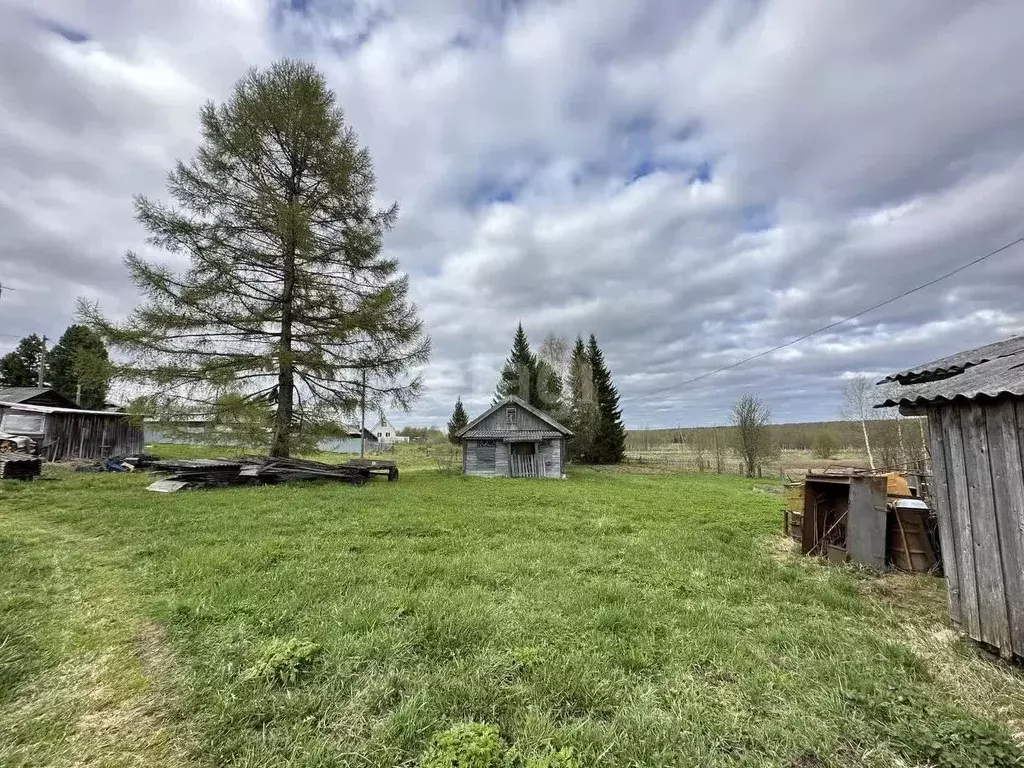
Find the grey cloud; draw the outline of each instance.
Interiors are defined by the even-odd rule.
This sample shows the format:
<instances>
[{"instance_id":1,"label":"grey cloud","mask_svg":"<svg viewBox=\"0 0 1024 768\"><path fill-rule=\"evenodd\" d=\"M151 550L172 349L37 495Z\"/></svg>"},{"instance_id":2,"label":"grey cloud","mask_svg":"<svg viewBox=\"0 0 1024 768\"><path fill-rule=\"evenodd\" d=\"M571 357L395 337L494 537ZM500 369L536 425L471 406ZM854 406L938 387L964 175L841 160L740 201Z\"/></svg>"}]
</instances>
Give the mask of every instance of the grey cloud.
<instances>
[{"instance_id":1,"label":"grey cloud","mask_svg":"<svg viewBox=\"0 0 1024 768\"><path fill-rule=\"evenodd\" d=\"M721 423L736 395L757 391L784 420L837 417L844 374L892 370L1016 332L1024 320L1019 253L1006 255L820 337L686 387L647 394L774 346L907 289L1021 234L1018 209L1024 186L1024 102L1014 83L1024 64L1024 11L1014 2L975 4L913 0L892 6L837 1L810 13L799 0L751 2L523 3L511 7L451 0L411 5L360 0L341 16L333 3L312 3L304 15L252 4L111 4L99 13L66 0L47 8L57 21L91 35L85 49L60 48L38 27L1 34L0 219L9 242L0 247L0 281L43 283L48 313L0 299L0 316L18 309L17 332L51 322L62 327L75 296L85 291L126 312L134 294L118 262L125 248L141 244L142 234L131 219L131 193L162 195L162 179L173 157L192 153L201 99L222 96L246 67L285 53L313 59L327 72L351 123L374 154L381 202L399 201L403 214L386 244L406 269L435 345L424 398L403 421L442 424L459 393L475 408L485 405L519 319L537 344L546 332L597 334L620 385L630 426ZM712 168L707 183L693 183L693 167L707 160ZM77 70L66 62L87 50L98 58ZM135 79L115 76L106 62L135 68ZM752 211L759 211L760 231L748 231ZM139 73L154 73L151 87L140 86Z\"/></svg>"}]
</instances>

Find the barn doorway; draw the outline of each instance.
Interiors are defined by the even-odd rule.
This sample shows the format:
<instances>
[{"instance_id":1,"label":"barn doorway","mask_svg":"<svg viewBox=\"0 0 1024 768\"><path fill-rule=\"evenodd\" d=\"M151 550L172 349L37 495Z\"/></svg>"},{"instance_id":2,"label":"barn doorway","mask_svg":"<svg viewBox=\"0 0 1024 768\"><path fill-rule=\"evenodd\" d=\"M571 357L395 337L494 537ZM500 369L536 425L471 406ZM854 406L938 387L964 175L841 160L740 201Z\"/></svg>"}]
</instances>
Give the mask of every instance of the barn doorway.
<instances>
[{"instance_id":1,"label":"barn doorway","mask_svg":"<svg viewBox=\"0 0 1024 768\"><path fill-rule=\"evenodd\" d=\"M512 477L538 477L537 462L537 447L535 442L513 442L510 446L510 461Z\"/></svg>"}]
</instances>

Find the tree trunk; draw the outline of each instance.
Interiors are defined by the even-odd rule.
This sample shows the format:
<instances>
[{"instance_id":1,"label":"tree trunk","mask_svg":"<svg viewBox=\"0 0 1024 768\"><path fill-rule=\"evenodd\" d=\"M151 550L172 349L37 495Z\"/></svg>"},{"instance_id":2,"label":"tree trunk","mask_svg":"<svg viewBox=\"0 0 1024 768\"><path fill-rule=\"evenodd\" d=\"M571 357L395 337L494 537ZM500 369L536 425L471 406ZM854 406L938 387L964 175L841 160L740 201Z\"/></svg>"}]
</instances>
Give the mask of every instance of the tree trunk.
<instances>
[{"instance_id":1,"label":"tree trunk","mask_svg":"<svg viewBox=\"0 0 1024 768\"><path fill-rule=\"evenodd\" d=\"M278 457L288 457L290 452L293 412L294 388L294 364L292 354L292 300L296 253L294 244L290 244L284 255L284 277L281 298L282 303L277 408L275 419L274 435L269 454Z\"/></svg>"},{"instance_id":2,"label":"tree trunk","mask_svg":"<svg viewBox=\"0 0 1024 768\"><path fill-rule=\"evenodd\" d=\"M875 469L875 464L872 453L868 433L866 426L866 419L862 418L861 422L865 446L869 461L869 465L872 470Z\"/></svg>"},{"instance_id":3,"label":"tree trunk","mask_svg":"<svg viewBox=\"0 0 1024 768\"><path fill-rule=\"evenodd\" d=\"M900 454L900 463L903 469L907 470L907 452L905 447L902 426L902 418L897 409L896 416L898 439Z\"/></svg>"}]
</instances>

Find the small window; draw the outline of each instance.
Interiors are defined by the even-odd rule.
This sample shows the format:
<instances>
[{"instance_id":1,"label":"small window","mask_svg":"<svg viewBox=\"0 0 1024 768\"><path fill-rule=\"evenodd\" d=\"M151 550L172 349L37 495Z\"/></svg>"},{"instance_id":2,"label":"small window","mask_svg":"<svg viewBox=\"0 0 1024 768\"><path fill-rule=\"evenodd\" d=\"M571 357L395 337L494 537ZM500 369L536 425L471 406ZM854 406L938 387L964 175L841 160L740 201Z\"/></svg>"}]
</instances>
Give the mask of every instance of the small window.
<instances>
[{"instance_id":1,"label":"small window","mask_svg":"<svg viewBox=\"0 0 1024 768\"><path fill-rule=\"evenodd\" d=\"M18 434L39 434L43 433L45 416L43 414L28 412L19 412L9 411L3 415L2 424L2 429L8 432Z\"/></svg>"},{"instance_id":2,"label":"small window","mask_svg":"<svg viewBox=\"0 0 1024 768\"><path fill-rule=\"evenodd\" d=\"M506 422L509 427L516 427L517 409L514 407L508 407L505 412L506 414Z\"/></svg>"}]
</instances>

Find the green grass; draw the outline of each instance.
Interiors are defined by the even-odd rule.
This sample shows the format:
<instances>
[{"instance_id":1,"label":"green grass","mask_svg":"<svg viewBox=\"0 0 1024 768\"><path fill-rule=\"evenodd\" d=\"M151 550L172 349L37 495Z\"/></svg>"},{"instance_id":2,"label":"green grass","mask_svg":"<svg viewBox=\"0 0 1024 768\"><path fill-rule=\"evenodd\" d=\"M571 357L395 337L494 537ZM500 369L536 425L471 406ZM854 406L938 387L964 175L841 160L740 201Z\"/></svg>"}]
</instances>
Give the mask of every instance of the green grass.
<instances>
[{"instance_id":1,"label":"green grass","mask_svg":"<svg viewBox=\"0 0 1024 768\"><path fill-rule=\"evenodd\" d=\"M874 575L794 557L779 537L781 500L770 483L715 476L673 476L578 469L567 482L480 480L438 475L412 450L398 454L403 478L358 488L333 484L155 494L144 491L148 476L64 474L31 484L0 485L0 765L73 765L396 766L438 762L466 736L483 740L519 765L648 766L846 766L971 765L987 755L1008 766L1020 756L1011 740L1024 730L1024 679L1018 672L975 656L945 625L944 584L936 579ZM162 455L201 455L203 450L160 446Z\"/></svg>"}]
</instances>

